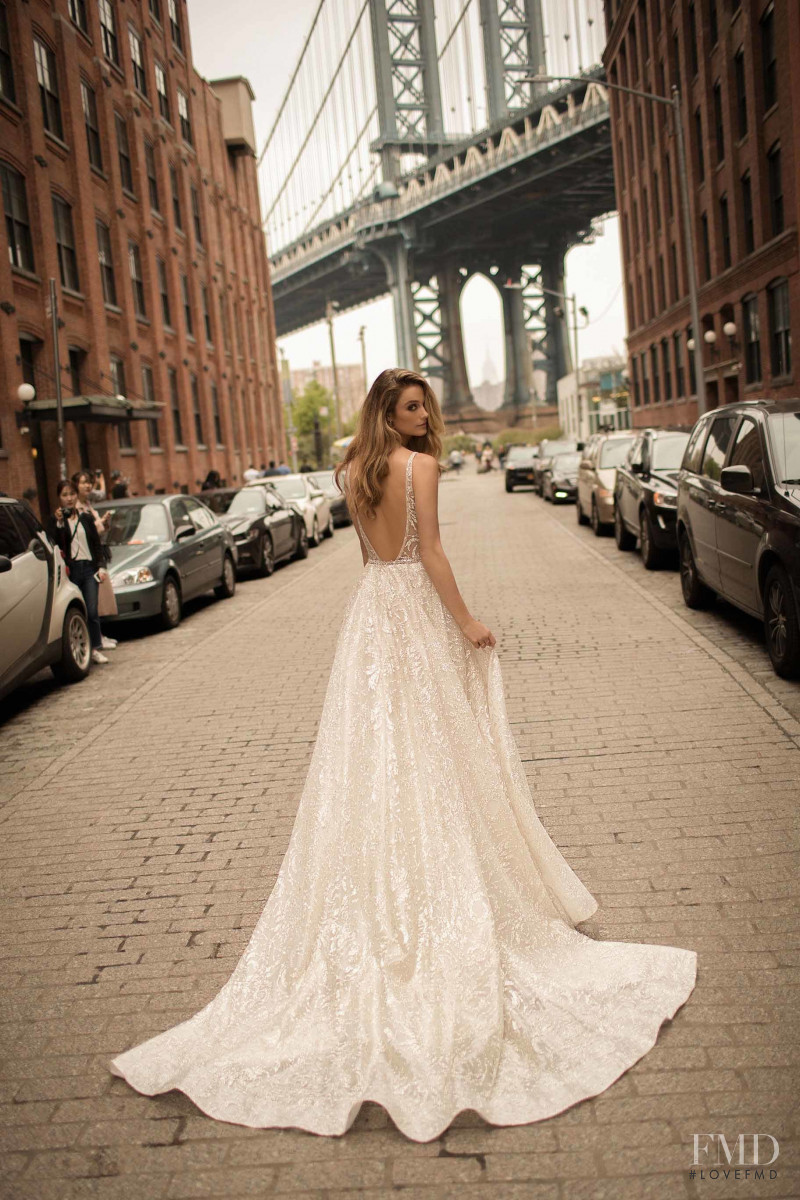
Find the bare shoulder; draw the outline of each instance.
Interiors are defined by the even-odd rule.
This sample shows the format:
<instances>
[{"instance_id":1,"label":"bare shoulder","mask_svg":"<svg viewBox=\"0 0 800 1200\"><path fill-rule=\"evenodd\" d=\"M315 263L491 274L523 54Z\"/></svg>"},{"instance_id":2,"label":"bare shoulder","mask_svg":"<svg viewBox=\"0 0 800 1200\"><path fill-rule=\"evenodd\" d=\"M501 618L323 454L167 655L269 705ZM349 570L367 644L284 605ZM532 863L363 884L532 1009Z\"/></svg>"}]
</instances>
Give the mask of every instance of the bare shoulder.
<instances>
[{"instance_id":1,"label":"bare shoulder","mask_svg":"<svg viewBox=\"0 0 800 1200\"><path fill-rule=\"evenodd\" d=\"M416 452L415 473L419 473L426 478L438 477L439 471L439 465L437 459L426 452Z\"/></svg>"}]
</instances>

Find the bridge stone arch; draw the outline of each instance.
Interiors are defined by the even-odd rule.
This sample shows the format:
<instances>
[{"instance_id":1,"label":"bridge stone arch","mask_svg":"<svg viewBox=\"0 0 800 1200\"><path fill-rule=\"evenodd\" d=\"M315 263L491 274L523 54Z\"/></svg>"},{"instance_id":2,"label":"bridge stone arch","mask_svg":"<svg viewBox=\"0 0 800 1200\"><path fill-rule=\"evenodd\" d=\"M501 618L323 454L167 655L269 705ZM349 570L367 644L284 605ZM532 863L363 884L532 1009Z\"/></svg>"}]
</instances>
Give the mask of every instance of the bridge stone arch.
<instances>
[{"instance_id":1,"label":"bridge stone arch","mask_svg":"<svg viewBox=\"0 0 800 1200\"><path fill-rule=\"evenodd\" d=\"M498 366L501 381L505 380L507 372L507 365L506 361L508 349L505 333L505 322L503 306L503 296L497 275L492 275L490 271L476 270L463 278L459 308L460 321L463 329L465 322L465 302L467 295L479 281L489 289L487 295L488 304L482 315L484 320L489 324L496 322L496 331L500 360ZM467 373L471 393L478 408L485 412L494 413L496 408L486 408L479 390L485 379L470 372L469 361L467 357Z\"/></svg>"}]
</instances>

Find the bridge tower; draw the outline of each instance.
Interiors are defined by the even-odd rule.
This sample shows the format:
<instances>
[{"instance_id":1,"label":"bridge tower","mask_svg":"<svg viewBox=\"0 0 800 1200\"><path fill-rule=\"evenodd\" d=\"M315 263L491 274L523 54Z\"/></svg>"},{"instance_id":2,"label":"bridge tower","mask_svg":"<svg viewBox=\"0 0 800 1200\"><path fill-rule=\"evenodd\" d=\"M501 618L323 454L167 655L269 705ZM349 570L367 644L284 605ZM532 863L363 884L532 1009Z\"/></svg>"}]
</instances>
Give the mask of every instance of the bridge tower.
<instances>
[{"instance_id":1,"label":"bridge tower","mask_svg":"<svg viewBox=\"0 0 800 1200\"><path fill-rule=\"evenodd\" d=\"M457 257L445 253L432 262L423 231L411 220L383 241L372 240L369 249L382 260L393 301L399 364L428 374L437 389L446 419L467 424L480 415L470 391L461 329L460 294L470 272ZM434 17L434 0L369 0L380 135L370 148L380 153L383 182L377 188L380 198L392 197L405 154L432 158L449 141L444 132ZM514 425L536 400L556 405L558 377L570 369L569 350L556 292L563 293L564 247L551 247L531 263L524 253L501 265L502 278L514 282L514 287L501 290L506 346L506 389L502 410L508 423ZM480 0L487 102L490 125L500 125L528 108L546 86L525 82L532 75L546 72L541 0ZM534 379L543 371L546 385L534 396Z\"/></svg>"}]
</instances>

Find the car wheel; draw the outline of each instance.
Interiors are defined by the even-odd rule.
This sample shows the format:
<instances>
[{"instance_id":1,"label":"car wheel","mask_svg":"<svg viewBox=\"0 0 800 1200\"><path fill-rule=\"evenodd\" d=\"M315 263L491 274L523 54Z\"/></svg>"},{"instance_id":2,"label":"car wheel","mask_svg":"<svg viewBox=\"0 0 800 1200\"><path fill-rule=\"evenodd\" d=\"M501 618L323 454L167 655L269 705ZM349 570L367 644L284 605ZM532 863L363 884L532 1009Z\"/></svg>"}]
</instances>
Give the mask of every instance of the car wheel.
<instances>
[{"instance_id":1,"label":"car wheel","mask_svg":"<svg viewBox=\"0 0 800 1200\"><path fill-rule=\"evenodd\" d=\"M715 594L699 577L688 536L685 532L680 532L679 537L679 554L680 560L679 571L682 591L685 604L689 607L695 609L702 609L707 607L712 603Z\"/></svg>"},{"instance_id":2,"label":"car wheel","mask_svg":"<svg viewBox=\"0 0 800 1200\"><path fill-rule=\"evenodd\" d=\"M659 547L654 544L652 525L646 509L642 508L640 515L640 539L642 563L647 570L656 570L662 565L663 555Z\"/></svg>"},{"instance_id":3,"label":"car wheel","mask_svg":"<svg viewBox=\"0 0 800 1200\"><path fill-rule=\"evenodd\" d=\"M592 499L591 518L591 527L596 537L600 537L604 534L605 528L605 524L600 521L599 516L599 510L594 495Z\"/></svg>"},{"instance_id":4,"label":"car wheel","mask_svg":"<svg viewBox=\"0 0 800 1200\"><path fill-rule=\"evenodd\" d=\"M321 542L321 536L317 517L315 515L313 523L311 536L309 540L311 545L315 547L319 546Z\"/></svg>"},{"instance_id":5,"label":"car wheel","mask_svg":"<svg viewBox=\"0 0 800 1200\"><path fill-rule=\"evenodd\" d=\"M634 549L636 542L636 538L626 527L622 519L618 498L615 502L615 509L614 530L616 545L620 551L629 551Z\"/></svg>"},{"instance_id":6,"label":"car wheel","mask_svg":"<svg viewBox=\"0 0 800 1200\"><path fill-rule=\"evenodd\" d=\"M329 522L324 534L325 538L330 538L334 536L335 528L332 513L329 517Z\"/></svg>"},{"instance_id":7,"label":"car wheel","mask_svg":"<svg viewBox=\"0 0 800 1200\"><path fill-rule=\"evenodd\" d=\"M588 520L583 511L579 495L576 492L576 517L578 525L582 526L587 524Z\"/></svg>"},{"instance_id":8,"label":"car wheel","mask_svg":"<svg viewBox=\"0 0 800 1200\"><path fill-rule=\"evenodd\" d=\"M219 599L228 599L233 597L236 587L236 575L234 563L230 555L226 553L224 557L221 583L214 588L214 595Z\"/></svg>"},{"instance_id":9,"label":"car wheel","mask_svg":"<svg viewBox=\"0 0 800 1200\"><path fill-rule=\"evenodd\" d=\"M511 493L514 489L514 485L507 481L506 481L505 485L505 489L507 493Z\"/></svg>"},{"instance_id":10,"label":"car wheel","mask_svg":"<svg viewBox=\"0 0 800 1200\"><path fill-rule=\"evenodd\" d=\"M68 609L62 629L61 654L58 660L51 664L51 671L55 679L60 683L73 683L82 680L89 673L91 662L91 642L87 622L80 609L73 606Z\"/></svg>"},{"instance_id":11,"label":"car wheel","mask_svg":"<svg viewBox=\"0 0 800 1200\"><path fill-rule=\"evenodd\" d=\"M162 596L160 620L162 625L165 629L172 629L178 626L182 617L182 601L179 586L174 576L168 575L165 580Z\"/></svg>"},{"instance_id":12,"label":"car wheel","mask_svg":"<svg viewBox=\"0 0 800 1200\"><path fill-rule=\"evenodd\" d=\"M299 532L295 551L293 556L297 561L308 558L309 547L307 531L305 526L305 522L302 519L299 523Z\"/></svg>"},{"instance_id":13,"label":"car wheel","mask_svg":"<svg viewBox=\"0 0 800 1200\"><path fill-rule=\"evenodd\" d=\"M258 554L256 560L256 568L257 572L260 577L266 577L272 575L275 570L275 564L274 549L271 538L268 533L264 533L260 540Z\"/></svg>"},{"instance_id":14,"label":"car wheel","mask_svg":"<svg viewBox=\"0 0 800 1200\"><path fill-rule=\"evenodd\" d=\"M775 564L769 569L764 590L764 625L767 648L775 671L781 678L794 679L800 675L800 624L788 574L780 564Z\"/></svg>"}]
</instances>

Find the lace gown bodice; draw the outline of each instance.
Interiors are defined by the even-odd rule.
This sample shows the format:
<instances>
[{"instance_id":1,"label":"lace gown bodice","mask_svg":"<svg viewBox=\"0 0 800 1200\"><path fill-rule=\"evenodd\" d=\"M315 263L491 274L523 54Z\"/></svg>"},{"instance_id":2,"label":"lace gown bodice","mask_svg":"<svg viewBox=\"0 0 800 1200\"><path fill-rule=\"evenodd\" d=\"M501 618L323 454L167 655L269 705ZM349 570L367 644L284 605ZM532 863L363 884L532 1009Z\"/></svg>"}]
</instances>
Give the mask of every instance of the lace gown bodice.
<instances>
[{"instance_id":1,"label":"lace gown bodice","mask_svg":"<svg viewBox=\"0 0 800 1200\"><path fill-rule=\"evenodd\" d=\"M412 450L407 461L405 471L405 491L406 515L404 537L400 552L393 560L383 560L373 548L364 530L363 525L357 514L355 518L368 555L366 566L375 566L388 567L401 564L421 562L419 544L416 507L413 488L412 467L413 460L417 452Z\"/></svg>"}]
</instances>

